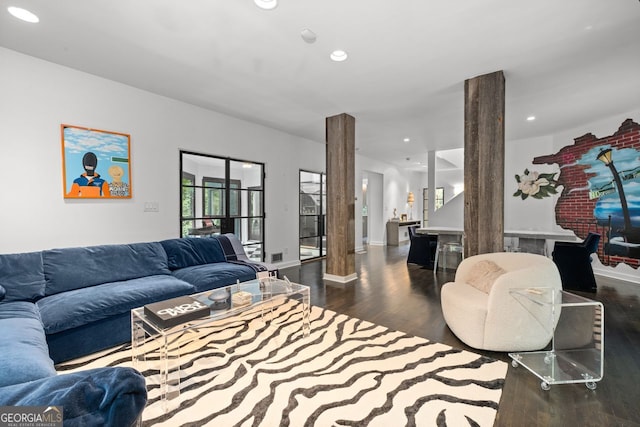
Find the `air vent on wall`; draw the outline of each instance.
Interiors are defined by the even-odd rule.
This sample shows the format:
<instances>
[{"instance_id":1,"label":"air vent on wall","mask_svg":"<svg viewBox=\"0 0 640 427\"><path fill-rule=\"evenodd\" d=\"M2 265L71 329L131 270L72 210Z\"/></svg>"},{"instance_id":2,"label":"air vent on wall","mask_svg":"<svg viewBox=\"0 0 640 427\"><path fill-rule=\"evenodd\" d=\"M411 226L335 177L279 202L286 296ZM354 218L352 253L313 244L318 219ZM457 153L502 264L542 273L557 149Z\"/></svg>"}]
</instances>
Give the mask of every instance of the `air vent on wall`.
<instances>
[{"instance_id":1,"label":"air vent on wall","mask_svg":"<svg viewBox=\"0 0 640 427\"><path fill-rule=\"evenodd\" d=\"M271 263L281 262L283 259L283 253L281 252L279 253L275 253L271 254Z\"/></svg>"}]
</instances>

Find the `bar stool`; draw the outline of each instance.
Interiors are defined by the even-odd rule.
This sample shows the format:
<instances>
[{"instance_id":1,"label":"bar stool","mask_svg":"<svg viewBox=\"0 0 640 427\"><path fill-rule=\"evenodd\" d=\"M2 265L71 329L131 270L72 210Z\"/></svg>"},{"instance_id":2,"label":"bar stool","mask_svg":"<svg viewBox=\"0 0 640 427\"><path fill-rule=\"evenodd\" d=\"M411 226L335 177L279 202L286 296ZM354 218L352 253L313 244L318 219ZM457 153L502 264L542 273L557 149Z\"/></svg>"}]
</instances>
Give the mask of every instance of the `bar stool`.
<instances>
[{"instance_id":1,"label":"bar stool","mask_svg":"<svg viewBox=\"0 0 640 427\"><path fill-rule=\"evenodd\" d=\"M458 242L447 242L441 243L438 241L434 263L434 274L437 270L439 261L442 256L442 266L443 270L447 270L447 262L448 254L454 253L460 255L460 263L464 258L464 247L462 243Z\"/></svg>"}]
</instances>

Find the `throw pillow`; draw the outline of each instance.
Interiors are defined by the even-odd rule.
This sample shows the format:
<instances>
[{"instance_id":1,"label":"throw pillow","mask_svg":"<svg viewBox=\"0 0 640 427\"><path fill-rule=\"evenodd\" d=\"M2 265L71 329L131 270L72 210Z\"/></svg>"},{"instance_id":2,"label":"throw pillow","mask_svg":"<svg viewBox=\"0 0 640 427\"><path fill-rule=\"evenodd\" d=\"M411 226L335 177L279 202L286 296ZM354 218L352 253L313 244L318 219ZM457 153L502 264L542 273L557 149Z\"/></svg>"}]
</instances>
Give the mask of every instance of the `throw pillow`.
<instances>
[{"instance_id":1,"label":"throw pillow","mask_svg":"<svg viewBox=\"0 0 640 427\"><path fill-rule=\"evenodd\" d=\"M497 278L507 272L491 260L482 260L471 267L467 281L469 285L470 285L485 293L489 293L493 284Z\"/></svg>"}]
</instances>

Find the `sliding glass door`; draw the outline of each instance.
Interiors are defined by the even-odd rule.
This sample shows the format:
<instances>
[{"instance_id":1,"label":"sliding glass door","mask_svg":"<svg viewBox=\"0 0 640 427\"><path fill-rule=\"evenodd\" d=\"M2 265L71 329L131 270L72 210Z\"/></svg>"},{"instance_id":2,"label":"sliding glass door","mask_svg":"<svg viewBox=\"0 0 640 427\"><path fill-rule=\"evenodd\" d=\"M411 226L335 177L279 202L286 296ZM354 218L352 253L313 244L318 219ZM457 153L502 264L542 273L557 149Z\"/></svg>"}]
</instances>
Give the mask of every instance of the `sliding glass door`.
<instances>
[{"instance_id":1,"label":"sliding glass door","mask_svg":"<svg viewBox=\"0 0 640 427\"><path fill-rule=\"evenodd\" d=\"M299 256L301 261L322 257L326 255L326 175L322 173L311 172L301 170L299 177Z\"/></svg>"},{"instance_id":2,"label":"sliding glass door","mask_svg":"<svg viewBox=\"0 0 640 427\"><path fill-rule=\"evenodd\" d=\"M180 155L181 175L181 206L180 229L181 237L204 237L216 234L233 233L241 240L250 258L264 262L264 164L255 162L238 160L182 151Z\"/></svg>"}]
</instances>

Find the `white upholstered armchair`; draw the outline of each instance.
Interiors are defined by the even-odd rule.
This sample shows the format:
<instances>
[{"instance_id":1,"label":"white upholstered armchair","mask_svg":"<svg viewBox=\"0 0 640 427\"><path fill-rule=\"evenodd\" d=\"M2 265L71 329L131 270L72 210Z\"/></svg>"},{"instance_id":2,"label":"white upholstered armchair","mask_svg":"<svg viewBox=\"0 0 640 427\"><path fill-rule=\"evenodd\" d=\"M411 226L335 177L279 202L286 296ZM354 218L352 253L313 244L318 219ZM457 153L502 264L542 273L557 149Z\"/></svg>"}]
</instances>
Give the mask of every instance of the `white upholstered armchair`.
<instances>
[{"instance_id":1,"label":"white upholstered armchair","mask_svg":"<svg viewBox=\"0 0 640 427\"><path fill-rule=\"evenodd\" d=\"M454 334L462 341L471 347L494 351L523 351L540 350L550 342L553 332L549 325L544 325L511 294L510 290L521 288L551 287L557 289L562 288L559 272L553 261L541 255L525 253L511 253L503 252L477 255L464 259L456 271L455 281L444 284L441 291L441 304L445 321Z\"/></svg>"}]
</instances>

